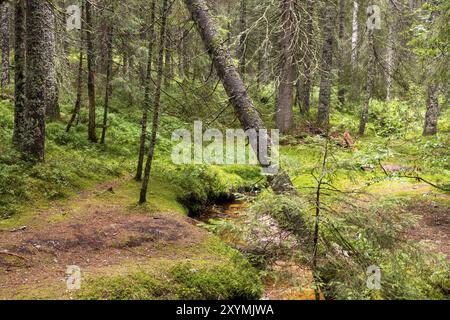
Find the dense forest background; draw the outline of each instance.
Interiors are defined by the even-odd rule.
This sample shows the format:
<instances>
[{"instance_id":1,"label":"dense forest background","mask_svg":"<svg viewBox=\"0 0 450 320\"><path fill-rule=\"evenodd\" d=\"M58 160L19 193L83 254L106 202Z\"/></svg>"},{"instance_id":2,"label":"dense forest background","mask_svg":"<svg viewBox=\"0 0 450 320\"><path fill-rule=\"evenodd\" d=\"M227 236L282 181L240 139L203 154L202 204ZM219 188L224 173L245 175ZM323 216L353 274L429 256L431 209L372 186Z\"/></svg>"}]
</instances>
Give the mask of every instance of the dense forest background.
<instances>
[{"instance_id":1,"label":"dense forest background","mask_svg":"<svg viewBox=\"0 0 450 320\"><path fill-rule=\"evenodd\" d=\"M449 74L450 0L334 0L330 1L266 0L94 0L70 1L17 0L1 2L0 33L2 55L0 109L0 298L155 299L446 299L450 298L450 260ZM193 130L194 121L202 121L204 129L278 129L280 133L280 170L276 175L264 176L258 167L247 165L174 164L171 157L175 129ZM65 285L66 266L79 266L83 275L81 290L68 290Z\"/></svg>"}]
</instances>

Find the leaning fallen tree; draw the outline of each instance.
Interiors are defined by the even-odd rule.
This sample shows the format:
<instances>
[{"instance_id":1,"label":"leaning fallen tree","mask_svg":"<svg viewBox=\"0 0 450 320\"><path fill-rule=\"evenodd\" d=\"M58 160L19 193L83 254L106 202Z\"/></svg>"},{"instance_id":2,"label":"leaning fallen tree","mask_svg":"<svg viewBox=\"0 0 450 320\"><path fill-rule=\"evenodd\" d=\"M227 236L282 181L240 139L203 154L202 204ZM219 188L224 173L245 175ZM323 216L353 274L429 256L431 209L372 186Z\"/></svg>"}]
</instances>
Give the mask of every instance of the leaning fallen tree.
<instances>
[{"instance_id":1,"label":"leaning fallen tree","mask_svg":"<svg viewBox=\"0 0 450 320\"><path fill-rule=\"evenodd\" d=\"M266 129L260 116L255 108L242 79L235 65L228 48L224 45L225 41L219 33L216 25L210 13L205 0L183 0L190 13L204 44L205 47L212 61L217 74L220 79L243 129L246 130L254 130L258 133ZM270 176L268 180L271 184L272 189L276 192L294 191L292 183L289 177L283 170L279 170L278 174ZM254 146L255 151L262 166L268 166L269 164L259 157L258 146Z\"/></svg>"}]
</instances>

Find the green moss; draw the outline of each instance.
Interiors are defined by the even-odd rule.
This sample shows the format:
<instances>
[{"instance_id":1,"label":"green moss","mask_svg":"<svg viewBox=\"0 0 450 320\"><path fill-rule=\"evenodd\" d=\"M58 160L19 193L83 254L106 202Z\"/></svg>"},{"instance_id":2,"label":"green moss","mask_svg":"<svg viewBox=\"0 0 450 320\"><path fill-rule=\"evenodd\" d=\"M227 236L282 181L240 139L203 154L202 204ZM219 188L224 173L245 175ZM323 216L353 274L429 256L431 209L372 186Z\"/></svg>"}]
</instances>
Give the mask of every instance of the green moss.
<instances>
[{"instance_id":1,"label":"green moss","mask_svg":"<svg viewBox=\"0 0 450 320\"><path fill-rule=\"evenodd\" d=\"M77 298L81 299L92 300L148 300L161 298L165 297L169 299L171 294L167 285L162 284L159 280L155 279L152 275L144 272L137 272L123 276L101 277L94 279L88 280L82 291L77 294Z\"/></svg>"},{"instance_id":2,"label":"green moss","mask_svg":"<svg viewBox=\"0 0 450 320\"><path fill-rule=\"evenodd\" d=\"M133 267L127 267L118 274L113 276L91 277L86 280L81 291L77 293L76 298L81 299L133 300L140 299L148 300L157 299L199 299L206 300L229 299L257 299L261 297L262 291L262 285L257 272L238 251L225 246L222 242L215 237L211 237L204 243L198 246L191 252L193 259L177 261L173 259L147 265L140 265L139 270L131 271ZM186 250L182 254L187 255Z\"/></svg>"}]
</instances>

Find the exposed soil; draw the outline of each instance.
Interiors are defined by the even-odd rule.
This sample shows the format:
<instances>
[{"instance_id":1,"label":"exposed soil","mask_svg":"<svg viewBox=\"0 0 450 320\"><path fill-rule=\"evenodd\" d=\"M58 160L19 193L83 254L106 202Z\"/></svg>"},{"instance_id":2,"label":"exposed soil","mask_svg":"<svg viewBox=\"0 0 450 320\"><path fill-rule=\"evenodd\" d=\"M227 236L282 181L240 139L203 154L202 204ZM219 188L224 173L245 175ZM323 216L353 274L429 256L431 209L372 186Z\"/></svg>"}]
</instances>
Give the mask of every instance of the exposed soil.
<instances>
[{"instance_id":1,"label":"exposed soil","mask_svg":"<svg viewBox=\"0 0 450 320\"><path fill-rule=\"evenodd\" d=\"M90 270L129 262L138 263L152 257L170 257L173 251L161 250L161 244L185 248L192 247L202 242L208 234L195 226L195 221L177 213L158 213L144 214L110 202L106 198L103 202L97 195L112 191L120 182L110 184L103 184L92 190L81 194L74 200L67 203L67 208L56 208L39 212L27 228L20 228L13 232L6 231L0 232L0 297L8 298L22 292L21 287L37 287L43 283L64 282L67 266L74 265L79 266L85 273ZM69 216L59 221L51 221L52 216L62 216L66 210ZM75 205L76 211L72 212Z\"/></svg>"},{"instance_id":2,"label":"exposed soil","mask_svg":"<svg viewBox=\"0 0 450 320\"><path fill-rule=\"evenodd\" d=\"M444 205L437 202L429 201L424 202L418 202L408 208L409 211L422 217L417 226L407 231L404 235L407 239L411 239L426 244L430 245L430 249L437 253L442 253L446 255L448 260L450 260L450 209Z\"/></svg>"}]
</instances>

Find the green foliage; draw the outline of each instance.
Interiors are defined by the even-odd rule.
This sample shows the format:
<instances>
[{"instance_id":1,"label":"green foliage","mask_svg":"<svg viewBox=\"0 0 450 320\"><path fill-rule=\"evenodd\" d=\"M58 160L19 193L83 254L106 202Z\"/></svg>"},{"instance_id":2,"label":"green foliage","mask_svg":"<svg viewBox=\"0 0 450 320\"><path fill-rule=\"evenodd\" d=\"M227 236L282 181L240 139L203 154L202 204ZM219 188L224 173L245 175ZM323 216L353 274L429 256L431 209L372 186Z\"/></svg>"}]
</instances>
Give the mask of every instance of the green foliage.
<instances>
[{"instance_id":1,"label":"green foliage","mask_svg":"<svg viewBox=\"0 0 450 320\"><path fill-rule=\"evenodd\" d=\"M386 102L372 99L369 110L369 127L376 135L384 137L403 136L410 130L416 130L421 127L422 117L416 113L414 109L409 105L398 100L394 100L390 102Z\"/></svg>"},{"instance_id":2,"label":"green foliage","mask_svg":"<svg viewBox=\"0 0 450 320\"><path fill-rule=\"evenodd\" d=\"M160 158L158 167L161 166L161 171L154 174L162 177L163 176L175 185L182 190L178 197L178 201L186 207L191 216L196 216L203 212L207 207L214 203L230 200L232 190L236 191L250 189L260 178L260 173L259 168L248 166L217 166L195 165L185 165L175 166L169 162L167 158Z\"/></svg>"},{"instance_id":3,"label":"green foliage","mask_svg":"<svg viewBox=\"0 0 450 320\"><path fill-rule=\"evenodd\" d=\"M438 256L427 251L417 244L402 239L403 232L418 223L417 217L409 213L406 209L409 200L395 197L375 204L368 208L348 211L338 216L327 216L321 228L321 235L326 245L321 248L326 258L319 266L319 275L325 281L324 290L325 294L332 298L343 299L441 299L447 297L445 292L450 268L446 261ZM367 268L372 265L377 266L382 270L381 290L375 290L367 288Z\"/></svg>"},{"instance_id":4,"label":"green foliage","mask_svg":"<svg viewBox=\"0 0 450 320\"><path fill-rule=\"evenodd\" d=\"M276 220L282 229L290 231L297 236L304 237L308 231L307 220L304 216L307 209L307 203L300 197L289 195L277 195L272 192L266 191L261 194L253 205L251 209L255 214L262 215L266 215L270 216Z\"/></svg>"},{"instance_id":5,"label":"green foliage","mask_svg":"<svg viewBox=\"0 0 450 320\"><path fill-rule=\"evenodd\" d=\"M13 127L12 104L3 102L0 105L0 112L5 115L0 123L1 140L0 165L0 217L7 218L33 203L45 199L50 200L65 197L80 189L109 177L117 177L129 170L133 165L133 160L130 156L135 154L134 146L126 135L133 136L131 132L137 131L130 123L117 119L117 126L111 127L110 137L118 142L106 147L93 145L87 142L85 126L81 125L76 127L69 133L65 133L65 124L57 122L47 124L46 158L45 162L33 164L23 161L18 153L14 151L11 141Z\"/></svg>"},{"instance_id":6,"label":"green foliage","mask_svg":"<svg viewBox=\"0 0 450 320\"><path fill-rule=\"evenodd\" d=\"M191 216L195 216L199 214L209 205L221 199L227 198L229 195L229 190L226 184L221 181L215 173L209 168L205 166L197 166L187 165L176 168L176 175L172 176L172 183L181 187L185 191L177 199L186 207L187 207Z\"/></svg>"}]
</instances>

